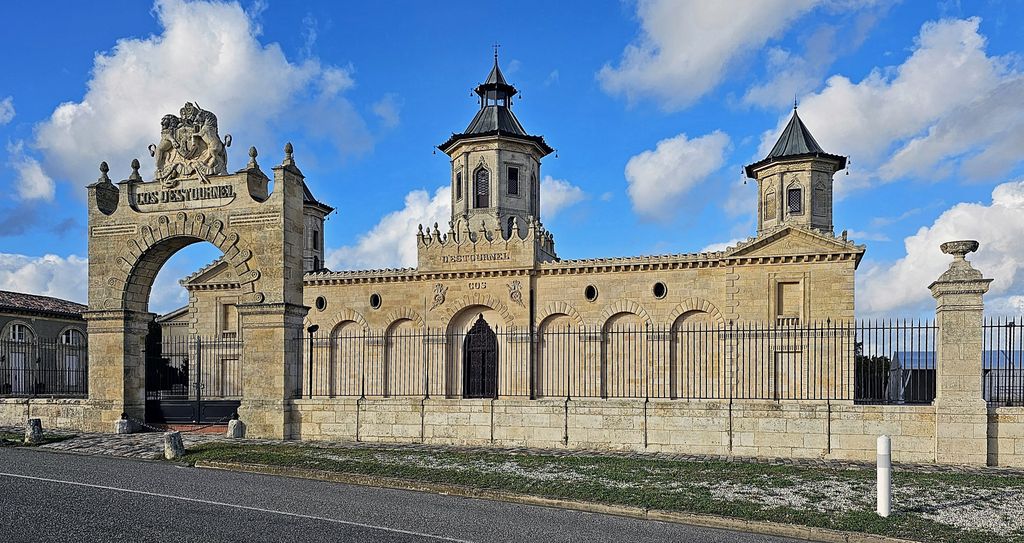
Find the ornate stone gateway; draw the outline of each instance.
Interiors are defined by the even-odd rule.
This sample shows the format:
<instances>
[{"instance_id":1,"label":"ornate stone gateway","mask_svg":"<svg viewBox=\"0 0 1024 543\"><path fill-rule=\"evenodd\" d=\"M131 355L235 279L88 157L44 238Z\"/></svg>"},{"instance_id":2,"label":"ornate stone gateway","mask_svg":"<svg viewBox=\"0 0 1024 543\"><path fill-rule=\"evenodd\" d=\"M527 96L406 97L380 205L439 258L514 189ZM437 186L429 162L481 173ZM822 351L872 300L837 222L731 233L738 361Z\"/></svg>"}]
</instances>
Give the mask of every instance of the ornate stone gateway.
<instances>
[{"instance_id":1,"label":"ornate stone gateway","mask_svg":"<svg viewBox=\"0 0 1024 543\"><path fill-rule=\"evenodd\" d=\"M242 342L236 339L219 337L207 338L192 336L172 338L159 338L151 331L145 350L146 422L167 424L182 423L222 423L228 420L239 407L242 394Z\"/></svg>"},{"instance_id":2,"label":"ornate stone gateway","mask_svg":"<svg viewBox=\"0 0 1024 543\"><path fill-rule=\"evenodd\" d=\"M138 420L146 419L146 389L145 338L153 315L147 306L155 277L165 262L178 250L196 243L210 243L218 248L239 277L241 291L238 306L240 325L240 414L252 436L287 437L289 425L287 402L295 390L302 320L309 308L302 305L303 176L292 158L290 143L282 163L272 168L274 192L268 190L272 180L258 167L256 149L250 148L247 166L233 174L227 172L226 150L231 138L220 139L214 114L188 102L178 116L164 116L160 143L150 146L157 167L156 180L144 181L134 160L130 177L115 184L109 177L106 163L100 164L100 178L88 187L89 261L89 377L90 403L89 424L96 431L108 431L123 412Z\"/></svg>"}]
</instances>

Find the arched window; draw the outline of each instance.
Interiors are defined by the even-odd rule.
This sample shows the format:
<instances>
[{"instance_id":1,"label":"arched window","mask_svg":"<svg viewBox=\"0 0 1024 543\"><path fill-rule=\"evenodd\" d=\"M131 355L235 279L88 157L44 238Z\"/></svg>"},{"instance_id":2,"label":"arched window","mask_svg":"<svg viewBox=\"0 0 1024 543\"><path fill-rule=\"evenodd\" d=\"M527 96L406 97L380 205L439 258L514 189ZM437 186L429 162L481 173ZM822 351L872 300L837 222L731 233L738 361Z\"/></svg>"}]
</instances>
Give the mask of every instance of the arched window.
<instances>
[{"instance_id":1,"label":"arched window","mask_svg":"<svg viewBox=\"0 0 1024 543\"><path fill-rule=\"evenodd\" d=\"M461 200L463 192L462 181L462 172L460 171L456 173L455 184L456 200Z\"/></svg>"},{"instance_id":2,"label":"arched window","mask_svg":"<svg viewBox=\"0 0 1024 543\"><path fill-rule=\"evenodd\" d=\"M33 340L34 335L31 329L28 325L21 323L12 323L9 328L8 339L17 342L29 342Z\"/></svg>"},{"instance_id":3,"label":"arched window","mask_svg":"<svg viewBox=\"0 0 1024 543\"><path fill-rule=\"evenodd\" d=\"M474 186L474 208L485 208L489 207L489 172L483 168L476 170Z\"/></svg>"},{"instance_id":4,"label":"arched window","mask_svg":"<svg viewBox=\"0 0 1024 543\"><path fill-rule=\"evenodd\" d=\"M74 328L68 328L61 333L59 338L60 342L57 359L58 363L57 372L61 377L60 385L63 386L63 391L69 393L83 393L87 370L82 362L85 356L85 337L82 331Z\"/></svg>"},{"instance_id":5,"label":"arched window","mask_svg":"<svg viewBox=\"0 0 1024 543\"><path fill-rule=\"evenodd\" d=\"M517 234L519 232L515 232L515 221L515 217L509 217L507 222L508 228L508 232L510 237L515 233Z\"/></svg>"},{"instance_id":6,"label":"arched window","mask_svg":"<svg viewBox=\"0 0 1024 543\"><path fill-rule=\"evenodd\" d=\"M319 242L319 233L316 229L312 231L311 244L311 248L315 250L319 249L318 248Z\"/></svg>"}]
</instances>

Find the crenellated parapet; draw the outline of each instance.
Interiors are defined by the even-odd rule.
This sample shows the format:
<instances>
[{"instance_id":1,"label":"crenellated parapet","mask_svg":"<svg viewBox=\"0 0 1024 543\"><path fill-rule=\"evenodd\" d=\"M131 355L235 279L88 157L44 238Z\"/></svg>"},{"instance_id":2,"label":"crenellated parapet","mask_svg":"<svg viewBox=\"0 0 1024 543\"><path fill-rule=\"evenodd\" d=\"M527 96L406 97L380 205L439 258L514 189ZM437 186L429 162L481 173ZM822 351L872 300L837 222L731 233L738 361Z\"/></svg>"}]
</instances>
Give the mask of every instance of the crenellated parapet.
<instances>
[{"instance_id":1,"label":"crenellated parapet","mask_svg":"<svg viewBox=\"0 0 1024 543\"><path fill-rule=\"evenodd\" d=\"M436 222L432 228L420 226L417 234L418 262L417 271L422 272L457 271L490 269L533 268L537 263L557 261L553 236L538 220L531 218L525 228L520 227L517 218L513 218L510 229L486 228L486 223L481 220L479 229L473 230L467 222L450 222L447 232L442 233Z\"/></svg>"}]
</instances>

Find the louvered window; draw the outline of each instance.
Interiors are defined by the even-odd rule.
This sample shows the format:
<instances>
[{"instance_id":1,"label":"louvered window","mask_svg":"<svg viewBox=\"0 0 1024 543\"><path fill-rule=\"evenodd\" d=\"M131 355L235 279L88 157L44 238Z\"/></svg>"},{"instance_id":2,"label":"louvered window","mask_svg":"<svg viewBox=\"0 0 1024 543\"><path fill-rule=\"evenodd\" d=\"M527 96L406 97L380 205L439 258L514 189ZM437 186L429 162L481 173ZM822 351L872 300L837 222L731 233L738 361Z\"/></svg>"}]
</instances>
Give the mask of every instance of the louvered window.
<instances>
[{"instance_id":1,"label":"louvered window","mask_svg":"<svg viewBox=\"0 0 1024 543\"><path fill-rule=\"evenodd\" d=\"M508 187L508 194L518 196L519 194L519 168L515 167L509 167L507 171Z\"/></svg>"},{"instance_id":2,"label":"louvered window","mask_svg":"<svg viewBox=\"0 0 1024 543\"><path fill-rule=\"evenodd\" d=\"M489 172L485 169L480 168L475 174L474 193L475 197L474 208L485 208L489 207Z\"/></svg>"},{"instance_id":3,"label":"louvered window","mask_svg":"<svg viewBox=\"0 0 1024 543\"><path fill-rule=\"evenodd\" d=\"M802 213L802 192L800 188L792 188L787 190L787 206L789 213L794 214Z\"/></svg>"}]
</instances>

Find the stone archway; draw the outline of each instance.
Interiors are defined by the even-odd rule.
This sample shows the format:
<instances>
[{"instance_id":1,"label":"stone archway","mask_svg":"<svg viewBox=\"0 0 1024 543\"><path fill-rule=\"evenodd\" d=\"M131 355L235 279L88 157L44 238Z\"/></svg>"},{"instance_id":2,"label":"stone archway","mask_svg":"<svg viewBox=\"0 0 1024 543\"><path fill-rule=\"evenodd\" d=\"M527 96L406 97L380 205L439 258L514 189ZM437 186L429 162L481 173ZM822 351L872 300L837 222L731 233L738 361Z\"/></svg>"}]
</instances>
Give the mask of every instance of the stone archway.
<instances>
[{"instance_id":1,"label":"stone archway","mask_svg":"<svg viewBox=\"0 0 1024 543\"><path fill-rule=\"evenodd\" d=\"M190 244L205 242L218 247L241 281L242 293L238 306L243 363L240 417L246 421L250 435L283 438L289 427L287 402L296 391L303 318L308 310L302 303L303 173L295 166L289 143L283 163L273 168L273 193L268 190L271 180L257 165L255 149L250 149L250 160L245 169L228 175L223 145L217 147L216 117L187 104L182 110L183 119L165 115L162 144L150 148L157 157L157 180L144 181L135 160L131 177L115 185L109 178L106 163L101 164L99 180L88 187L89 263L89 309L86 313L89 336L89 405L86 423L90 430L109 431L122 412L141 421L145 416L145 366L142 353L149 322L148 300L157 273L170 256ZM168 140L188 138L198 155L186 157Z\"/></svg>"}]
</instances>

